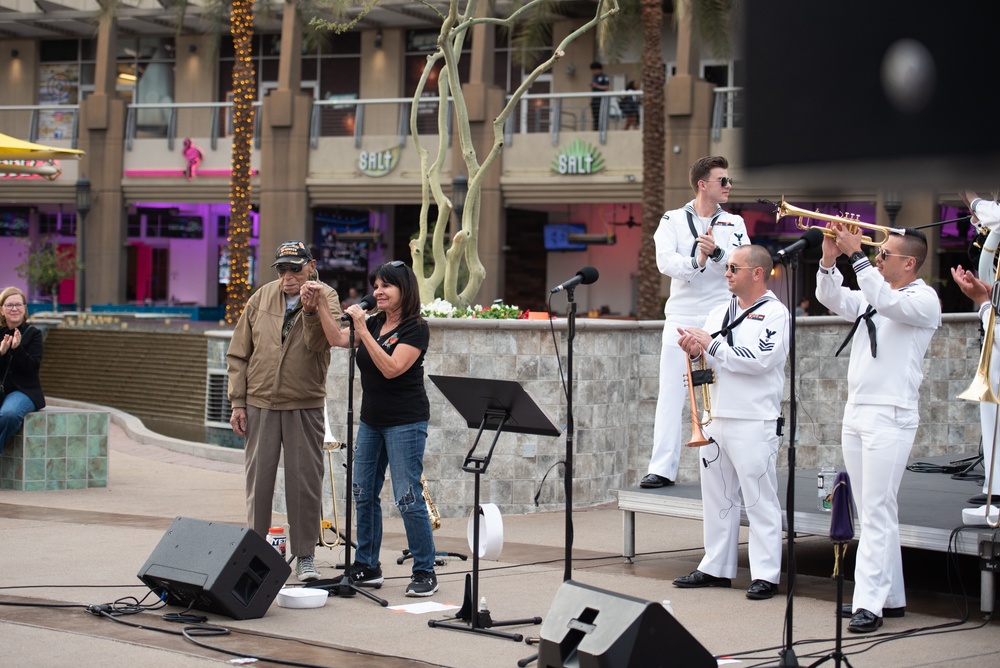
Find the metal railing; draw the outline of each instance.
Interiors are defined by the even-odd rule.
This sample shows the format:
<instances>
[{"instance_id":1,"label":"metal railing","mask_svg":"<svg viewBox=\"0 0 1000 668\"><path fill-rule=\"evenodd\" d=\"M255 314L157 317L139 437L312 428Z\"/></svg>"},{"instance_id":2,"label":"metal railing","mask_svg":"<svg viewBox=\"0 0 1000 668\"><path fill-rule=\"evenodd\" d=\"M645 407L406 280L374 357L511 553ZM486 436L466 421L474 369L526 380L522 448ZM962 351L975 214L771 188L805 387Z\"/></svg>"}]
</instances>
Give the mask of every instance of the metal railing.
<instances>
[{"instance_id":1,"label":"metal railing","mask_svg":"<svg viewBox=\"0 0 1000 668\"><path fill-rule=\"evenodd\" d=\"M360 148L364 134L366 110L375 107L396 106L397 110L395 114L395 123L398 146L403 147L410 132L410 114L414 98L347 99L317 100L313 102L310 124L310 146L315 150L318 146L319 138L325 136L353 136L355 148ZM428 96L420 99L418 105L417 130L423 135L438 135L437 121L440 98L435 96ZM446 117L446 131L450 147L453 132L451 107L453 103L449 98L449 108Z\"/></svg>"},{"instance_id":2,"label":"metal railing","mask_svg":"<svg viewBox=\"0 0 1000 668\"><path fill-rule=\"evenodd\" d=\"M233 135L232 102L206 102L202 103L178 103L130 104L127 110L125 136L126 150L131 151L136 138L164 138L167 142L168 150L173 151L177 134L177 114L179 110L209 110L210 116L208 136L212 150L216 150L219 137L228 137ZM253 144L255 149L260 149L260 113L261 101L252 103L256 110L254 115ZM225 127L222 126L222 110L225 110Z\"/></svg>"},{"instance_id":3,"label":"metal railing","mask_svg":"<svg viewBox=\"0 0 1000 668\"><path fill-rule=\"evenodd\" d=\"M638 116L636 129L641 129L643 121L642 91L620 91L524 94L519 101L517 110L508 117L504 129L505 141L510 145L515 135L548 132L552 146L558 145L560 131L598 131L600 144L607 144L607 130L625 128L628 120L622 110L621 99L627 96L634 96L640 101L636 110Z\"/></svg>"},{"instance_id":4,"label":"metal railing","mask_svg":"<svg viewBox=\"0 0 1000 668\"><path fill-rule=\"evenodd\" d=\"M66 139L70 139L72 148L77 148L79 132L79 104L71 105L13 105L0 107L0 111L30 111L29 124L27 134L27 140L33 142ZM63 114L69 114L73 117L68 121L56 117ZM63 128L69 127L68 135L62 130L55 130L56 125ZM18 134L17 132L11 131L6 134ZM42 131L47 128L51 129Z\"/></svg>"},{"instance_id":5,"label":"metal railing","mask_svg":"<svg viewBox=\"0 0 1000 668\"><path fill-rule=\"evenodd\" d=\"M715 89L712 117L712 139L718 141L721 137L721 129L742 128L744 121L744 93L742 87L720 87Z\"/></svg>"}]
</instances>

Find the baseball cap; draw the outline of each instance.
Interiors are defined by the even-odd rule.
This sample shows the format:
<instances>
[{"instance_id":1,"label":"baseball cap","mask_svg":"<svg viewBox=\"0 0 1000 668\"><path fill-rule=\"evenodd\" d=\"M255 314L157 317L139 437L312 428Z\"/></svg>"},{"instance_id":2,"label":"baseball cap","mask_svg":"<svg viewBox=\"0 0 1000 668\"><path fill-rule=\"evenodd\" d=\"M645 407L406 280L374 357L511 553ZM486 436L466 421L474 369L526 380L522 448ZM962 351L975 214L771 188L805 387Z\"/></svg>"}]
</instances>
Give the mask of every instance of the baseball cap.
<instances>
[{"instance_id":1,"label":"baseball cap","mask_svg":"<svg viewBox=\"0 0 1000 668\"><path fill-rule=\"evenodd\" d=\"M279 246L275 254L275 261L271 266L275 266L278 264L293 264L302 266L314 259L306 246L300 241L286 241Z\"/></svg>"}]
</instances>

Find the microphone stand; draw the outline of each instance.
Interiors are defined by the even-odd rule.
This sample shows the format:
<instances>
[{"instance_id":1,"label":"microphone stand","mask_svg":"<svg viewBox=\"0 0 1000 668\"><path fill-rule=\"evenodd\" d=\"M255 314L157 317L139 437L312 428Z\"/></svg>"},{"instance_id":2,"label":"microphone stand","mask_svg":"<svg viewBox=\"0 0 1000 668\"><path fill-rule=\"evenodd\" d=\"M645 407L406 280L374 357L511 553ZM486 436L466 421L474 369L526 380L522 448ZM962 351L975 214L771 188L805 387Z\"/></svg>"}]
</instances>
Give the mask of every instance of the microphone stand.
<instances>
[{"instance_id":1,"label":"microphone stand","mask_svg":"<svg viewBox=\"0 0 1000 668\"><path fill-rule=\"evenodd\" d=\"M780 660L778 666L789 668L799 666L793 647L793 635L794 593L796 573L796 566L794 552L794 520L796 447L797 425L797 406L795 386L796 372L796 317L793 310L790 317L789 336L789 372L791 389L789 393L789 418L788 479L786 495L787 561L787 592L785 641L784 648L779 652ZM789 264L791 284L790 301L793 307L798 304L798 278L801 253L796 253Z\"/></svg>"},{"instance_id":2,"label":"microphone stand","mask_svg":"<svg viewBox=\"0 0 1000 668\"><path fill-rule=\"evenodd\" d=\"M337 579L313 583L313 587L324 588L332 595L342 597L352 597L359 593L384 607L388 607L388 601L354 584L349 574L352 564L351 552L352 546L351 534L352 530L352 507L351 496L353 488L353 417L355 364L356 360L355 329L353 318L348 318L349 328L349 357L347 402L346 473L345 514L346 518L344 563L345 567L344 575Z\"/></svg>"},{"instance_id":3,"label":"microphone stand","mask_svg":"<svg viewBox=\"0 0 1000 668\"><path fill-rule=\"evenodd\" d=\"M566 501L565 528L564 582L572 580L572 547L573 541L572 504L574 420L573 415L573 343L575 336L575 325L577 306L574 297L575 286L567 286L566 290L567 296L567 383L566 390L567 400L566 451L564 465L564 493ZM537 660L539 654L535 653L517 662L517 667L522 668ZM530 638L526 642L533 644L541 639Z\"/></svg>"},{"instance_id":4,"label":"microphone stand","mask_svg":"<svg viewBox=\"0 0 1000 668\"><path fill-rule=\"evenodd\" d=\"M574 285L566 288L567 296L567 407L566 438L566 451L564 469L564 493L566 501L565 524L565 537L564 582L572 579L572 549L573 539L572 508L574 420L573 415L573 344L575 337L575 325L577 305L574 299Z\"/></svg>"}]
</instances>

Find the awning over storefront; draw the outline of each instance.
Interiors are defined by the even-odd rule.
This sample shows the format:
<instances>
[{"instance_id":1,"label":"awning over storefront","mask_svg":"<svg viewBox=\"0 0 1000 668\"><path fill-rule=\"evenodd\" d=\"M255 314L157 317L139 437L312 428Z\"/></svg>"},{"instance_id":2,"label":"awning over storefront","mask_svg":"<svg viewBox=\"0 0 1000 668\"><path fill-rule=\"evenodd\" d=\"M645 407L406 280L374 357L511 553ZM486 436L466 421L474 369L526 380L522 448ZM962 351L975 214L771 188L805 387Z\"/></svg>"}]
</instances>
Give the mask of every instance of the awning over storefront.
<instances>
[{"instance_id":1,"label":"awning over storefront","mask_svg":"<svg viewBox=\"0 0 1000 668\"><path fill-rule=\"evenodd\" d=\"M52 147L22 140L0 133L0 173L37 174L54 181L61 174L61 170L53 161L59 159L80 159L84 152L76 149Z\"/></svg>"}]
</instances>

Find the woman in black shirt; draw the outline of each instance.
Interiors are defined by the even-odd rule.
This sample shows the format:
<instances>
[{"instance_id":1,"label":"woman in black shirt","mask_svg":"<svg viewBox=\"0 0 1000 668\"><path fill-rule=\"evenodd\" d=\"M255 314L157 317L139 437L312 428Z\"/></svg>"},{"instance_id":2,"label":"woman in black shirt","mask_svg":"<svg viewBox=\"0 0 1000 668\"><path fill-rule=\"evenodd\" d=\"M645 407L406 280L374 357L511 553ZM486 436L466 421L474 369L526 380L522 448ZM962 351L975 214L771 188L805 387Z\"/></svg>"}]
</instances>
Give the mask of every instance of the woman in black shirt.
<instances>
[{"instance_id":1,"label":"woman in black shirt","mask_svg":"<svg viewBox=\"0 0 1000 668\"><path fill-rule=\"evenodd\" d=\"M0 389L0 453L10 438L19 431L26 415L45 406L39 375L43 352L42 331L26 323L27 305L24 293L19 288L9 287L0 292Z\"/></svg>"},{"instance_id":2,"label":"woman in black shirt","mask_svg":"<svg viewBox=\"0 0 1000 668\"><path fill-rule=\"evenodd\" d=\"M434 567L435 550L430 519L422 491L423 457L429 419L429 404L424 385L423 362L429 340L429 328L420 315L419 290L414 272L400 260L379 265L370 276L378 312L366 320L366 313L359 304L348 307L345 312L353 321L358 352L356 356L363 393L354 455L353 486L357 523L357 551L349 573L353 583L362 586L382 585L383 579L379 558L382 535L381 491L387 466L390 472L395 502L401 514L413 562L411 582L406 589L406 596L432 596L438 588ZM339 329L331 314L312 297L319 292L307 284L302 295L304 310L318 310L331 345L346 347L350 344L348 329Z\"/></svg>"}]
</instances>

